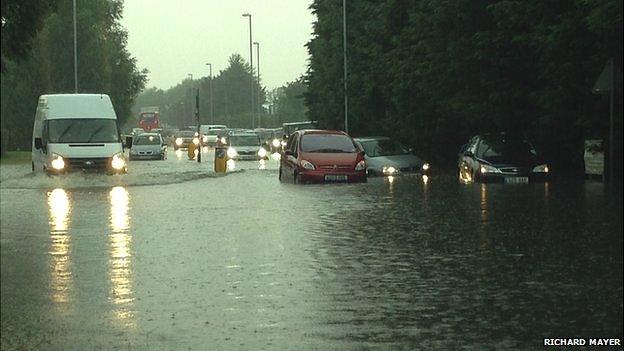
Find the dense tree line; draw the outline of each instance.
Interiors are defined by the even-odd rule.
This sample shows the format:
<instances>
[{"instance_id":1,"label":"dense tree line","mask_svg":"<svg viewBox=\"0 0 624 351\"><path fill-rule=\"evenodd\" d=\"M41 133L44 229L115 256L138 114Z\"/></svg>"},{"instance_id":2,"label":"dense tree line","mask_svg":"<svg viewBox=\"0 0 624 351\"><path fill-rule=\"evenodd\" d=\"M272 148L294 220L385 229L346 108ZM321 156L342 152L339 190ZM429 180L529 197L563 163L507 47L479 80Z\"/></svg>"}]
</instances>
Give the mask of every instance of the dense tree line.
<instances>
[{"instance_id":1,"label":"dense tree line","mask_svg":"<svg viewBox=\"0 0 624 351\"><path fill-rule=\"evenodd\" d=\"M15 1L2 2L3 31L2 35L1 122L1 129L10 131L10 147L30 148L32 128L38 96L43 94L74 93L73 37L72 0L55 1L38 1L30 7ZM147 72L138 70L135 60L126 49L127 33L119 22L122 15L123 0L91 0L78 2L77 10L78 88L79 93L104 93L110 95L121 124L131 115L130 109L135 98L144 87Z\"/></svg>"},{"instance_id":2,"label":"dense tree line","mask_svg":"<svg viewBox=\"0 0 624 351\"><path fill-rule=\"evenodd\" d=\"M251 126L250 82L252 73L254 74L255 110L255 127L271 128L278 127L285 122L306 120L307 109L304 99L304 95L307 89L303 76L269 92L263 87L251 69L249 64L238 54L233 54L229 59L227 68L222 70L213 77L212 84L212 101L214 114L213 120L214 124L225 124L230 127L241 128L247 128ZM126 128L135 127L140 107L156 106L160 108L161 118L164 123L180 128L197 124L194 113L196 104L195 99L198 88L200 97L199 110L200 124L207 124L211 123L210 96L210 77L202 77L198 79L186 79L170 89L164 90L155 87L147 89L139 95L133 108L133 118L129 120Z\"/></svg>"},{"instance_id":3,"label":"dense tree line","mask_svg":"<svg viewBox=\"0 0 624 351\"><path fill-rule=\"evenodd\" d=\"M186 79L170 89L165 90L154 88L147 89L137 98L133 111L136 117L141 107L150 106L159 106L163 122L179 127L191 125L196 125L195 110L196 105L195 98L199 88L199 114L200 124L210 124L211 120L210 95L210 89L212 85L212 100L213 120L214 124L225 124L232 127L249 128L251 124L251 75L254 74L254 105L256 120L254 125L258 125L258 117L265 114L263 105L266 101L266 92L251 69L250 65L238 54L234 54L229 57L228 67L214 76L211 84L208 76L197 79Z\"/></svg>"},{"instance_id":4,"label":"dense tree line","mask_svg":"<svg viewBox=\"0 0 624 351\"><path fill-rule=\"evenodd\" d=\"M376 134L392 135L409 144L428 158L452 164L459 148L471 134L486 132L520 132L532 139L541 151L561 169L582 170L583 139L587 137L608 137L609 97L591 94L591 88L609 58L613 56L617 67L622 68L622 0L616 0L498 0L459 0L449 1L427 0L346 0L349 116L349 130L353 135ZM343 86L342 1L315 0L310 8L318 16L314 28L314 38L307 44L311 58L306 80L309 89L306 95L310 118L319 120L325 127L344 128ZM619 159L621 159L621 86L617 86L616 103Z\"/></svg>"}]
</instances>

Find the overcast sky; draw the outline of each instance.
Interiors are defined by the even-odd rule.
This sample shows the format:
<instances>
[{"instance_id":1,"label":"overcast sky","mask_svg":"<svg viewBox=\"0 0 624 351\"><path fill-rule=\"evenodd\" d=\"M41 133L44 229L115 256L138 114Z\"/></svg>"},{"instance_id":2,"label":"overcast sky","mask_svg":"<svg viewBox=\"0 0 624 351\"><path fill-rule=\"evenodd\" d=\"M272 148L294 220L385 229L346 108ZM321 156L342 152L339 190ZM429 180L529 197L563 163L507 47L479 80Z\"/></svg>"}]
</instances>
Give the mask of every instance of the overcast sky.
<instances>
[{"instance_id":1,"label":"overcast sky","mask_svg":"<svg viewBox=\"0 0 624 351\"><path fill-rule=\"evenodd\" d=\"M193 74L194 79L208 75L209 69L206 62L212 63L213 77L226 67L229 56L234 53L240 53L245 60L249 61L249 21L247 17L242 17L242 13L251 13L253 41L260 42L260 71L262 84L270 90L295 79L305 72L308 62L308 54L304 45L311 39L312 27L315 17L308 8L312 0L125 0L124 5L124 16L121 22L128 32L128 50L137 60L139 70L147 67L149 71L147 87L170 88L186 78L188 74ZM254 45L253 54L254 67L256 67L256 50Z\"/></svg>"}]
</instances>

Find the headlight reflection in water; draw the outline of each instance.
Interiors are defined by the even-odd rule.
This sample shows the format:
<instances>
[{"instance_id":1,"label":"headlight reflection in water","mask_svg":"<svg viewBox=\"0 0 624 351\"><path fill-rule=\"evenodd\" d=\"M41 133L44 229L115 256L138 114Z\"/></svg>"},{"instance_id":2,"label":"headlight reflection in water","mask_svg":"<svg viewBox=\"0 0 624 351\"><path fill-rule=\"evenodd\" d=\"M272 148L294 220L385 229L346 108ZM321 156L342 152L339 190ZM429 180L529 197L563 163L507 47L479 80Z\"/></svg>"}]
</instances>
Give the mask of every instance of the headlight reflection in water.
<instances>
[{"instance_id":1,"label":"headlight reflection in water","mask_svg":"<svg viewBox=\"0 0 624 351\"><path fill-rule=\"evenodd\" d=\"M71 269L71 238L68 232L70 223L71 203L67 192L63 189L57 188L47 194L48 200L51 242L49 254L51 255L50 279L51 287L51 298L57 308L64 310L68 309L69 298L73 283L73 279Z\"/></svg>"},{"instance_id":2,"label":"headlight reflection in water","mask_svg":"<svg viewBox=\"0 0 624 351\"><path fill-rule=\"evenodd\" d=\"M121 324L125 327L135 327L133 301L134 303L131 254L132 242L132 238L129 231L130 227L129 207L130 203L130 197L128 192L124 187L118 186L111 189L109 194L110 204L110 226L111 232L109 236L109 245L110 251L108 275L111 283L110 299L116 305L113 311L114 315Z\"/></svg>"}]
</instances>

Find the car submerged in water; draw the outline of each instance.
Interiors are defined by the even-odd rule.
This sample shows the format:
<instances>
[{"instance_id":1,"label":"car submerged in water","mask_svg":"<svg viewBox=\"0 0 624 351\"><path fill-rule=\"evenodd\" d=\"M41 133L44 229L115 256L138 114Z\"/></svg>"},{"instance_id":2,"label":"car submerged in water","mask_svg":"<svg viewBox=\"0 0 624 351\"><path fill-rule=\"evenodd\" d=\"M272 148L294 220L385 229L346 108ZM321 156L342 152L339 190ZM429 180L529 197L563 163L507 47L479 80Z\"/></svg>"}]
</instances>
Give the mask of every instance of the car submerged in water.
<instances>
[{"instance_id":1,"label":"car submerged in water","mask_svg":"<svg viewBox=\"0 0 624 351\"><path fill-rule=\"evenodd\" d=\"M480 182L526 183L548 180L551 171L548 165L536 151L532 144L523 137L509 135L503 133L497 134L478 135L471 138L469 142L462 147L458 156L458 176L461 183Z\"/></svg>"},{"instance_id":2,"label":"car submerged in water","mask_svg":"<svg viewBox=\"0 0 624 351\"><path fill-rule=\"evenodd\" d=\"M406 147L398 141L387 137L361 137L354 140L364 149L368 176L394 176L404 174L429 174L430 165L417 156L413 154L412 150Z\"/></svg>"},{"instance_id":3,"label":"car submerged in water","mask_svg":"<svg viewBox=\"0 0 624 351\"><path fill-rule=\"evenodd\" d=\"M295 183L349 182L367 182L366 163L364 159L364 153L350 136L342 131L320 130L299 130L291 134L280 159L279 176L280 181L291 181Z\"/></svg>"}]
</instances>

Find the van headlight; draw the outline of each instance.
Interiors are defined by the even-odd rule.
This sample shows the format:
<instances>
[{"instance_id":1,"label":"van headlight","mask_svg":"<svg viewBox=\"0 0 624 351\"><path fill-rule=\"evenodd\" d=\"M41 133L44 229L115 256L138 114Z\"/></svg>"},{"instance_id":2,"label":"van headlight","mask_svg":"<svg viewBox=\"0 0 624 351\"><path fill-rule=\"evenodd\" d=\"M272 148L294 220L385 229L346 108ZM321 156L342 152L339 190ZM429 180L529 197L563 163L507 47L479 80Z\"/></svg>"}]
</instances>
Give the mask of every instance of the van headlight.
<instances>
[{"instance_id":1,"label":"van headlight","mask_svg":"<svg viewBox=\"0 0 624 351\"><path fill-rule=\"evenodd\" d=\"M198 137L194 137L192 141L194 145L199 145L199 139Z\"/></svg>"},{"instance_id":2,"label":"van headlight","mask_svg":"<svg viewBox=\"0 0 624 351\"><path fill-rule=\"evenodd\" d=\"M547 173L549 172L549 168L547 164L541 164L543 165L539 165L533 168L532 172L541 173Z\"/></svg>"},{"instance_id":3,"label":"van headlight","mask_svg":"<svg viewBox=\"0 0 624 351\"><path fill-rule=\"evenodd\" d=\"M53 153L53 159L51 163L52 168L59 171L64 169L65 167L65 162L62 156Z\"/></svg>"},{"instance_id":4,"label":"van headlight","mask_svg":"<svg viewBox=\"0 0 624 351\"><path fill-rule=\"evenodd\" d=\"M220 142L223 144L227 144L227 139L225 137L221 137Z\"/></svg>"},{"instance_id":5,"label":"van headlight","mask_svg":"<svg viewBox=\"0 0 624 351\"><path fill-rule=\"evenodd\" d=\"M207 143L208 139L208 138L205 134L202 138L202 142L205 143Z\"/></svg>"},{"instance_id":6,"label":"van headlight","mask_svg":"<svg viewBox=\"0 0 624 351\"><path fill-rule=\"evenodd\" d=\"M272 145L272 146L276 148L280 147L280 140L276 138L274 140L273 138Z\"/></svg>"},{"instance_id":7,"label":"van headlight","mask_svg":"<svg viewBox=\"0 0 624 351\"><path fill-rule=\"evenodd\" d=\"M116 154L112 157L111 166L114 169L120 171L118 170L123 170L126 165L125 158L124 158L122 153L117 153L119 154Z\"/></svg>"},{"instance_id":8,"label":"van headlight","mask_svg":"<svg viewBox=\"0 0 624 351\"><path fill-rule=\"evenodd\" d=\"M422 166L422 170L425 171L429 170L430 166L428 162L427 164L426 161Z\"/></svg>"},{"instance_id":9,"label":"van headlight","mask_svg":"<svg viewBox=\"0 0 624 351\"><path fill-rule=\"evenodd\" d=\"M237 155L237 151L232 147L231 147L227 149L227 156L230 158L235 158Z\"/></svg>"},{"instance_id":10,"label":"van headlight","mask_svg":"<svg viewBox=\"0 0 624 351\"><path fill-rule=\"evenodd\" d=\"M265 149L261 147L258 151L258 153L257 153L259 157L264 158L267 156L267 152L266 149Z\"/></svg>"}]
</instances>

